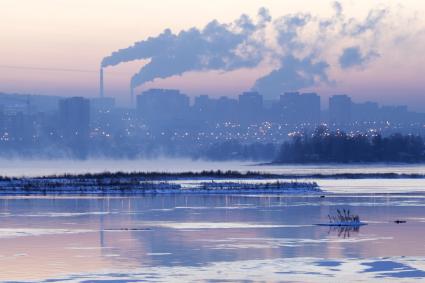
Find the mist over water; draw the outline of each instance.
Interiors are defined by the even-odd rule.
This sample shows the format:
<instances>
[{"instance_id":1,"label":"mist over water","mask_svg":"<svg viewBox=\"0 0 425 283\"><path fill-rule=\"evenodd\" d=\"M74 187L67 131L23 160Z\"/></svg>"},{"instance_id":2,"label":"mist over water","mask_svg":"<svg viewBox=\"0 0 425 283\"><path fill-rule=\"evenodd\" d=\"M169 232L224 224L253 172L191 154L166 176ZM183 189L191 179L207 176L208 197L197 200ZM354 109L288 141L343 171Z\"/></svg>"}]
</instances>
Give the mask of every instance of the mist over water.
<instances>
[{"instance_id":1,"label":"mist over water","mask_svg":"<svg viewBox=\"0 0 425 283\"><path fill-rule=\"evenodd\" d=\"M237 161L222 162L202 161L201 160L195 161L188 159L172 159L160 158L158 159L134 159L130 160L126 159L90 159L86 160L58 159L0 159L0 176L7 176L15 177L26 176L41 176L57 174L79 174L90 173L113 172L183 172L189 171L196 172L206 170L237 170L246 171L252 169L248 166L254 163L244 163Z\"/></svg>"},{"instance_id":2,"label":"mist over water","mask_svg":"<svg viewBox=\"0 0 425 283\"><path fill-rule=\"evenodd\" d=\"M196 172L212 170L220 170L224 171L231 170L239 171L243 172L250 171L281 174L332 174L355 173L393 173L416 174L424 174L425 170L425 165L421 164L388 164L384 163L372 164L312 164L300 165L296 164L280 165L269 165L252 162L234 161L207 161L201 160L164 158L150 159L89 159L85 160L71 159L20 159L0 159L0 176L16 177L27 176L32 177L59 174L76 174L110 172Z\"/></svg>"}]
</instances>

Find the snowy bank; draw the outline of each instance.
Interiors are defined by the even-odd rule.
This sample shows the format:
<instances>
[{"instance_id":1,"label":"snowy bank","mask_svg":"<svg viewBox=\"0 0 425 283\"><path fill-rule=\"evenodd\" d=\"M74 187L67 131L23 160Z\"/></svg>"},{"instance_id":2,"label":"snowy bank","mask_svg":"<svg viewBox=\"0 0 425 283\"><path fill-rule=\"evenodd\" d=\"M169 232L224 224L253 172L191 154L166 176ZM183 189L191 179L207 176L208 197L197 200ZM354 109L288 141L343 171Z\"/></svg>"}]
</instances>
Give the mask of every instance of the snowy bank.
<instances>
[{"instance_id":1,"label":"snowy bank","mask_svg":"<svg viewBox=\"0 0 425 283\"><path fill-rule=\"evenodd\" d=\"M318 193L322 192L316 182L296 182L264 180L240 178L235 177L224 179L219 178L215 179L208 176L202 180L202 176L197 176L194 178L187 177L183 179L179 178L173 180L166 176L162 178L157 174L154 179L149 180L146 176L140 177L132 175L120 175L116 176L110 175L103 176L99 175L95 177L91 176L59 176L27 178L4 178L0 180L0 194L113 194L163 194L186 193L215 194L234 194L238 193L261 194L268 193L291 194L300 193L298 194Z\"/></svg>"}]
</instances>

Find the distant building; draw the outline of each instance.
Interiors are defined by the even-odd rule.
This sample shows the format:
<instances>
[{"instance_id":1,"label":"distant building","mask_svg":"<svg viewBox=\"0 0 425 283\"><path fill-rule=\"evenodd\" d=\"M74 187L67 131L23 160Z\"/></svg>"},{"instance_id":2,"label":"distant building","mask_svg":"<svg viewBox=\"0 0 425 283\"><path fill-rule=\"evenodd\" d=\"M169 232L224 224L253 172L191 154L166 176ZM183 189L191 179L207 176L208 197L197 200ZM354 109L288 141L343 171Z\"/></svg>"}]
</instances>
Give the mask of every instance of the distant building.
<instances>
[{"instance_id":1,"label":"distant building","mask_svg":"<svg viewBox=\"0 0 425 283\"><path fill-rule=\"evenodd\" d=\"M0 138L5 138L2 140L7 140L16 144L14 145L23 145L31 143L32 138L34 134L34 130L35 120L30 115L33 111L28 96L15 96L11 95L13 96L9 96L9 102L5 105L1 105L0 122L0 127L1 131Z\"/></svg>"},{"instance_id":2,"label":"distant building","mask_svg":"<svg viewBox=\"0 0 425 283\"><path fill-rule=\"evenodd\" d=\"M31 112L48 112L52 113L58 111L58 101L63 98L58 96L36 95L11 94L10 94L0 93L0 105L4 105L5 109L10 109L15 107L19 107L24 109L24 114L28 114Z\"/></svg>"},{"instance_id":3,"label":"distant building","mask_svg":"<svg viewBox=\"0 0 425 283\"><path fill-rule=\"evenodd\" d=\"M333 125L347 125L351 123L352 119L351 113L352 111L352 102L350 97L346 95L335 95L329 98L329 115L330 123Z\"/></svg>"},{"instance_id":4,"label":"distant building","mask_svg":"<svg viewBox=\"0 0 425 283\"><path fill-rule=\"evenodd\" d=\"M320 123L321 104L319 95L315 93L303 93L299 98L299 110L302 115L300 118L300 122L305 123L316 125Z\"/></svg>"},{"instance_id":5,"label":"distant building","mask_svg":"<svg viewBox=\"0 0 425 283\"><path fill-rule=\"evenodd\" d=\"M101 112L110 111L115 108L115 98L109 97L95 97L97 98L92 98L90 101L90 106L92 110L92 112Z\"/></svg>"},{"instance_id":6,"label":"distant building","mask_svg":"<svg viewBox=\"0 0 425 283\"><path fill-rule=\"evenodd\" d=\"M251 123L258 122L262 118L263 110L263 97L257 92L245 92L238 96L239 112L239 119L244 123Z\"/></svg>"},{"instance_id":7,"label":"distant building","mask_svg":"<svg viewBox=\"0 0 425 283\"><path fill-rule=\"evenodd\" d=\"M352 103L352 120L358 122L379 122L380 118L380 109L378 103L369 101L361 103Z\"/></svg>"},{"instance_id":8,"label":"distant building","mask_svg":"<svg viewBox=\"0 0 425 283\"><path fill-rule=\"evenodd\" d=\"M382 121L386 122L397 123L404 123L409 121L410 119L408 110L407 106L382 106L380 111Z\"/></svg>"},{"instance_id":9,"label":"distant building","mask_svg":"<svg viewBox=\"0 0 425 283\"><path fill-rule=\"evenodd\" d=\"M85 158L87 154L87 150L89 136L90 112L90 102L88 99L81 97L73 97L60 100L59 103L59 130L62 136L64 143L68 145L76 156L81 158Z\"/></svg>"},{"instance_id":10,"label":"distant building","mask_svg":"<svg viewBox=\"0 0 425 283\"><path fill-rule=\"evenodd\" d=\"M5 129L5 118L4 105L1 105L0 103L0 135L4 135L3 134ZM1 139L1 136L0 137Z\"/></svg>"},{"instance_id":11,"label":"distant building","mask_svg":"<svg viewBox=\"0 0 425 283\"><path fill-rule=\"evenodd\" d=\"M152 126L167 126L171 127L179 125L187 118L189 114L190 105L189 96L182 94L179 90L167 89L150 89L137 96L137 111L140 117L147 123Z\"/></svg>"},{"instance_id":12,"label":"distant building","mask_svg":"<svg viewBox=\"0 0 425 283\"><path fill-rule=\"evenodd\" d=\"M280 95L279 102L280 114L280 118L281 122L290 124L294 124L298 123L300 113L299 112L298 108L299 100L299 96L300 96L299 92L287 92L282 95Z\"/></svg>"},{"instance_id":13,"label":"distant building","mask_svg":"<svg viewBox=\"0 0 425 283\"><path fill-rule=\"evenodd\" d=\"M305 93L301 94L298 92L287 92L280 96L279 104L281 111L281 116L282 122L292 124L298 124L305 123L314 125L320 123L320 96L315 93Z\"/></svg>"},{"instance_id":14,"label":"distant building","mask_svg":"<svg viewBox=\"0 0 425 283\"><path fill-rule=\"evenodd\" d=\"M217 100L217 114L216 114L219 121L224 122L237 122L239 121L238 116L238 100L223 96Z\"/></svg>"},{"instance_id":15,"label":"distant building","mask_svg":"<svg viewBox=\"0 0 425 283\"><path fill-rule=\"evenodd\" d=\"M27 136L31 134L28 118L23 112L8 112L3 117L4 131L7 135L9 139L14 142L21 142L29 137Z\"/></svg>"},{"instance_id":16,"label":"distant building","mask_svg":"<svg viewBox=\"0 0 425 283\"><path fill-rule=\"evenodd\" d=\"M118 130L123 123L120 123L120 117L117 113L115 105L115 99L111 97L98 97L90 99L90 122L91 126L94 130L94 133L92 132L93 135L98 136L108 137L113 129Z\"/></svg>"},{"instance_id":17,"label":"distant building","mask_svg":"<svg viewBox=\"0 0 425 283\"><path fill-rule=\"evenodd\" d=\"M217 99L213 99L211 98L207 95L202 95L195 97L193 107L192 106L193 113L195 117L192 118L197 119L198 119L203 122L215 122L217 119Z\"/></svg>"}]
</instances>

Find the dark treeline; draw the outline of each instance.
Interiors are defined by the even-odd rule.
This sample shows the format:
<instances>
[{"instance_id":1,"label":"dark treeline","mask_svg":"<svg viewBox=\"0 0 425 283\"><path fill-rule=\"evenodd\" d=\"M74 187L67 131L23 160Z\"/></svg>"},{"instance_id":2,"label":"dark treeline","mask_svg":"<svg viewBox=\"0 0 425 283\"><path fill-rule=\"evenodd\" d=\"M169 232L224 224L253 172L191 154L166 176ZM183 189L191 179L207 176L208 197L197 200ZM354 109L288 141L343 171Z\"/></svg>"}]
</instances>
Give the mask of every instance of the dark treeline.
<instances>
[{"instance_id":1,"label":"dark treeline","mask_svg":"<svg viewBox=\"0 0 425 283\"><path fill-rule=\"evenodd\" d=\"M117 178L129 178L153 180L175 179L188 178L235 178L239 179L262 178L266 179L269 178L277 178L283 175L252 171L243 172L232 170L204 170L202 171L170 172L148 171L149 172L143 171L125 172L120 171L116 172L88 173L80 174L69 174L49 175L37 177L14 177L0 176L0 181L6 181L24 179L64 179L68 180L77 179L94 179Z\"/></svg>"},{"instance_id":2,"label":"dark treeline","mask_svg":"<svg viewBox=\"0 0 425 283\"><path fill-rule=\"evenodd\" d=\"M57 180L58 183L64 182L64 180L71 181L99 180L128 179L138 182L143 181L165 181L187 179L237 179L241 180L246 179L285 179L289 180L306 179L364 179L368 178L385 179L425 179L425 174L409 173L354 173L320 174L285 174L269 173L258 171L247 171L245 172L230 170L225 171L221 170L206 171L168 172L145 172L141 171L127 172L107 172L95 173L73 174L50 175L35 177L14 177L0 176L0 181L26 180L30 183L37 180Z\"/></svg>"},{"instance_id":3,"label":"dark treeline","mask_svg":"<svg viewBox=\"0 0 425 283\"><path fill-rule=\"evenodd\" d=\"M393 162L416 163L425 161L424 148L425 150L424 141L420 136L410 135L394 134L384 138L380 135L372 135L358 134L350 135L340 131L330 132L324 127L320 127L311 135L296 135L289 141L282 144L280 151L275 161L277 163L339 163L362 162Z\"/></svg>"}]
</instances>

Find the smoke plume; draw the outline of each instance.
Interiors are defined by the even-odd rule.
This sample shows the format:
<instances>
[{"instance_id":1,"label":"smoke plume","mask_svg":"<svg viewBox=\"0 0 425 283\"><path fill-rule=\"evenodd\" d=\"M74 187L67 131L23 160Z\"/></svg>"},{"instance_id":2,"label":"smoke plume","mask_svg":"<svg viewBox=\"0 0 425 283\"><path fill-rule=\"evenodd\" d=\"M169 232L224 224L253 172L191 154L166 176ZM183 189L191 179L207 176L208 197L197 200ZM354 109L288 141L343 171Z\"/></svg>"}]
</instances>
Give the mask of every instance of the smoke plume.
<instances>
[{"instance_id":1,"label":"smoke plume","mask_svg":"<svg viewBox=\"0 0 425 283\"><path fill-rule=\"evenodd\" d=\"M262 64L274 65L274 70L257 81L253 88L270 97L276 96L284 91L295 90L329 82L328 71L331 67L338 67L342 69L374 59L373 53L376 48L373 43L377 41L369 38L380 35L376 31L386 14L386 10L372 10L363 21L345 17L343 7L339 2L335 2L333 16L326 18L320 18L307 13L286 15L273 20L267 9L261 8L258 12L256 21L244 14L232 23L220 23L214 20L201 29L193 27L175 34L168 28L156 37L150 37L127 48L121 49L104 58L101 63L102 68L134 60L147 59L148 61L131 79L131 89L158 78L166 78L192 71L209 71L213 70L230 71L242 68L255 68ZM332 49L334 54L343 54L341 62L336 58L332 63L326 54ZM351 46L344 46L344 42L350 42ZM354 45L359 50L349 49ZM361 47L363 53L357 54ZM371 42L368 46L365 42Z\"/></svg>"},{"instance_id":2,"label":"smoke plume","mask_svg":"<svg viewBox=\"0 0 425 283\"><path fill-rule=\"evenodd\" d=\"M375 52L371 51L367 54L363 54L358 46L353 46L355 47L349 47L344 49L343 52L339 58L339 63L341 67L341 68L346 69L354 67L364 67L368 62L377 57L379 57L379 54Z\"/></svg>"},{"instance_id":3,"label":"smoke plume","mask_svg":"<svg viewBox=\"0 0 425 283\"><path fill-rule=\"evenodd\" d=\"M288 57L283 58L281 67L267 75L257 80L253 88L254 89L259 91L267 97L272 97L284 91L295 91L301 88L312 86L319 82L328 82L328 77L326 72L329 66L326 62L322 61L314 63L311 58L298 59L290 55L286 56Z\"/></svg>"},{"instance_id":4,"label":"smoke plume","mask_svg":"<svg viewBox=\"0 0 425 283\"><path fill-rule=\"evenodd\" d=\"M267 22L271 20L267 10L260 9L256 24L248 16L244 15L231 24L222 24L214 20L208 24L201 30L193 28L174 34L169 28L156 37L151 37L146 40L138 42L127 48L118 50L102 60L102 67L112 66L125 62L142 59L151 59L131 80L132 88L157 78L166 78L175 75L180 75L187 71L220 70L228 71L244 67L256 67L263 58L261 48L255 36L256 31L264 28Z\"/></svg>"}]
</instances>

